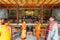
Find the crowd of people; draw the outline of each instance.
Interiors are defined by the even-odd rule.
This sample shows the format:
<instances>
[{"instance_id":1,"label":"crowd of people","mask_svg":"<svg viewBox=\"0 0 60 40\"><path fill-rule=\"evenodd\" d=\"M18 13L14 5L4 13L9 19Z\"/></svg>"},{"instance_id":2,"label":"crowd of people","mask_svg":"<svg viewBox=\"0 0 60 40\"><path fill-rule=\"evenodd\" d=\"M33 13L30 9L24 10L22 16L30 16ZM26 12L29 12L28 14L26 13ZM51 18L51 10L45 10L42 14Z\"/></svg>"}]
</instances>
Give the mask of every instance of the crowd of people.
<instances>
[{"instance_id":1,"label":"crowd of people","mask_svg":"<svg viewBox=\"0 0 60 40\"><path fill-rule=\"evenodd\" d=\"M59 40L58 31L58 25L56 21L56 17L55 16L51 16L49 19L48 24L48 26L46 30L45 40ZM0 40L12 40L12 29L9 23L9 20L7 23L3 21L5 20L0 20ZM27 32L26 28L27 29L26 23L27 22L23 21L22 26L20 29L20 34L21 32L20 36L21 40L26 40ZM37 26L36 24L34 31L35 29L35 32L36 40L39 40L41 36L41 23L38 21L36 22Z\"/></svg>"}]
</instances>

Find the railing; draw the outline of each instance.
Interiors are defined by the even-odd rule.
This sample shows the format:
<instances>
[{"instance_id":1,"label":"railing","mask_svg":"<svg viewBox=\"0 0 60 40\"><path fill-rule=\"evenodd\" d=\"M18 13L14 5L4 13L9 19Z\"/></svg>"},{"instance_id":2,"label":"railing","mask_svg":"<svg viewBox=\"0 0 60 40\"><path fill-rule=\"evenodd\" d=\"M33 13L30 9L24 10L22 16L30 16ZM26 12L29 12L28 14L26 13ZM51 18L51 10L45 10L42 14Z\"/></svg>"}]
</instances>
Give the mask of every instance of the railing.
<instances>
[{"instance_id":1,"label":"railing","mask_svg":"<svg viewBox=\"0 0 60 40\"><path fill-rule=\"evenodd\" d=\"M31 26L36 25L38 24L33 23L28 23L25 25L33 25ZM22 23L16 24L17 23L12 23L9 25L22 25ZM47 24L41 24L44 25L49 25Z\"/></svg>"}]
</instances>

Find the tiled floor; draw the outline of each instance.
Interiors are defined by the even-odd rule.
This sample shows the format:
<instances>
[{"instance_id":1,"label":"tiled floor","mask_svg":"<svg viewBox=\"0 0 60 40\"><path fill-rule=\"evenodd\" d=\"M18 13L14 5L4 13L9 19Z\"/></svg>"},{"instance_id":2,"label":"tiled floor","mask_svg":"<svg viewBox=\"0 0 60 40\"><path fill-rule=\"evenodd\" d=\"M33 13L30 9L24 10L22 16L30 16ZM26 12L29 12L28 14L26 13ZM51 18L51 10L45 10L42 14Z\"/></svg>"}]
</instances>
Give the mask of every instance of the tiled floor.
<instances>
[{"instance_id":1,"label":"tiled floor","mask_svg":"<svg viewBox=\"0 0 60 40\"><path fill-rule=\"evenodd\" d=\"M25 40L36 40L35 36L31 35L27 35L27 39ZM14 34L14 36L13 40L20 40L19 35L19 33L15 33L17 34ZM43 40L45 39L41 38L39 39Z\"/></svg>"},{"instance_id":2,"label":"tiled floor","mask_svg":"<svg viewBox=\"0 0 60 40\"><path fill-rule=\"evenodd\" d=\"M36 40L35 36L31 35L27 35L27 39L25 40ZM19 33L17 33L13 35L13 40L20 40L19 35ZM44 40L44 37L41 37L40 40ZM60 38L60 36L58 37ZM60 39L59 39L59 40L60 40Z\"/></svg>"}]
</instances>

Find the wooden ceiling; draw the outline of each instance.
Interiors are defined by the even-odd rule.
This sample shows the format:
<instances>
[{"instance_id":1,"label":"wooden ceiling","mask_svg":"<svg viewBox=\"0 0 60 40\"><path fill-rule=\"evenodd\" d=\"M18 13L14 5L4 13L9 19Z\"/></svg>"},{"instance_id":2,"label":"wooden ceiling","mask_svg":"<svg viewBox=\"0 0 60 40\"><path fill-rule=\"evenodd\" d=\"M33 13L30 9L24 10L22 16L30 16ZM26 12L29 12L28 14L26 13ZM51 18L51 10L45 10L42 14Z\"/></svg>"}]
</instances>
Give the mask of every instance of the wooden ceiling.
<instances>
[{"instance_id":1,"label":"wooden ceiling","mask_svg":"<svg viewBox=\"0 0 60 40\"><path fill-rule=\"evenodd\" d=\"M15 8L19 9L18 8L22 9L20 8L25 9L31 9L29 10L34 9L40 9L42 6L43 4L43 8L50 9L60 9L60 0L0 0L0 9L17 9Z\"/></svg>"},{"instance_id":2,"label":"wooden ceiling","mask_svg":"<svg viewBox=\"0 0 60 40\"><path fill-rule=\"evenodd\" d=\"M22 6L25 5L35 5L46 4L60 4L60 0L0 0L0 4L17 4Z\"/></svg>"}]
</instances>

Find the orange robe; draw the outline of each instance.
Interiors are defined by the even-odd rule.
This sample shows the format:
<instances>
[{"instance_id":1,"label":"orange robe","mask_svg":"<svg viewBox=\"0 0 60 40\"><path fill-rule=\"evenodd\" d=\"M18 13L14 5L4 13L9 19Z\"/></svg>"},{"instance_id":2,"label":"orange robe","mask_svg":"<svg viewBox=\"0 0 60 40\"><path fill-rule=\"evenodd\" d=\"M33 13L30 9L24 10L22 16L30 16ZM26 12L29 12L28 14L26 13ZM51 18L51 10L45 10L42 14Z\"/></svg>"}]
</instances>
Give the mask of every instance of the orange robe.
<instances>
[{"instance_id":1,"label":"orange robe","mask_svg":"<svg viewBox=\"0 0 60 40\"><path fill-rule=\"evenodd\" d=\"M26 23L24 21L21 28L21 33L20 38L26 38Z\"/></svg>"},{"instance_id":2,"label":"orange robe","mask_svg":"<svg viewBox=\"0 0 60 40\"><path fill-rule=\"evenodd\" d=\"M35 31L36 29L36 38L40 38L41 35L40 30L41 24L39 22L36 26Z\"/></svg>"}]
</instances>

